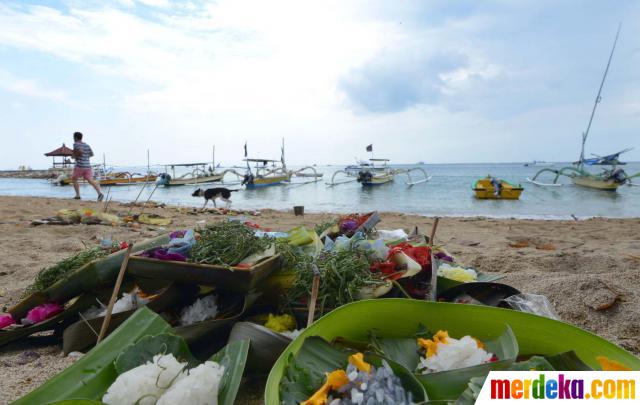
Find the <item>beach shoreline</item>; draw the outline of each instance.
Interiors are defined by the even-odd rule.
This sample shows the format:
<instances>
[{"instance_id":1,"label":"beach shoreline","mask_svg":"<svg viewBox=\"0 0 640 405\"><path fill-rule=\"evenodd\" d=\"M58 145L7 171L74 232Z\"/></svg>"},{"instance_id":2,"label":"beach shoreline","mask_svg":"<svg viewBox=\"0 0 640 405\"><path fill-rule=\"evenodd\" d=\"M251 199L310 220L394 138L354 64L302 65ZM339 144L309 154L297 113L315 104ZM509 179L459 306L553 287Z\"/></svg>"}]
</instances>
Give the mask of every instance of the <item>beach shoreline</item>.
<instances>
[{"instance_id":1,"label":"beach shoreline","mask_svg":"<svg viewBox=\"0 0 640 405\"><path fill-rule=\"evenodd\" d=\"M547 295L562 320L595 333L636 354L640 354L640 292L633 288L640 276L640 218L598 218L579 220L502 219L485 217L448 217L441 219L435 239L461 262L483 272L504 274L503 282L528 293ZM228 216L209 213L196 214L185 206L170 206L147 208L145 212L170 217L173 221L170 226L113 227L104 225L52 225L30 226L31 221L54 216L58 210L68 208L99 208L95 201L76 201L71 199L0 196L0 242L3 246L0 276L0 308L13 306L39 270L96 243L98 238L109 236L116 240L140 241L170 230L196 226L197 221L212 222L222 220ZM5 394L1 402L13 400L30 391L72 363L72 359L63 356L59 345L46 335L0 347L0 370L5 377L0 382L0 387ZM298 225L312 226L336 217L337 213L311 213L295 217L292 212L263 209L258 216L246 215L247 219L266 228L286 230ZM400 213L382 212L379 228L413 230L416 225L421 232L429 234L434 221L433 217ZM130 207L114 200L110 205L112 213L129 211ZM131 213L138 213L142 209L135 207Z\"/></svg>"}]
</instances>

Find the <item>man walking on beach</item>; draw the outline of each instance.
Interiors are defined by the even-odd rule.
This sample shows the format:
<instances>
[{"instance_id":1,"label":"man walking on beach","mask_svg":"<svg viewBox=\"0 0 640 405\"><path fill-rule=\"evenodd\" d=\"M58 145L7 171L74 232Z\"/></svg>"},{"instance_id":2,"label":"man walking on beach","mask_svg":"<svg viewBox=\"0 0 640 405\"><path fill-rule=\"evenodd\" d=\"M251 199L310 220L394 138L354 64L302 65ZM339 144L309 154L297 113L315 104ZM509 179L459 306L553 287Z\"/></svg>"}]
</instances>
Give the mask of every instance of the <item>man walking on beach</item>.
<instances>
[{"instance_id":1,"label":"man walking on beach","mask_svg":"<svg viewBox=\"0 0 640 405\"><path fill-rule=\"evenodd\" d=\"M98 194L97 201L102 201L103 197L100 187L93 178L93 174L89 159L94 155L89 145L83 142L82 143L83 134L79 132L75 132L73 135L74 140L73 151L73 156L75 160L75 165L72 176L73 184L75 191L75 195L74 199L81 199L80 194L78 180L79 178L83 178L90 184L91 184Z\"/></svg>"}]
</instances>

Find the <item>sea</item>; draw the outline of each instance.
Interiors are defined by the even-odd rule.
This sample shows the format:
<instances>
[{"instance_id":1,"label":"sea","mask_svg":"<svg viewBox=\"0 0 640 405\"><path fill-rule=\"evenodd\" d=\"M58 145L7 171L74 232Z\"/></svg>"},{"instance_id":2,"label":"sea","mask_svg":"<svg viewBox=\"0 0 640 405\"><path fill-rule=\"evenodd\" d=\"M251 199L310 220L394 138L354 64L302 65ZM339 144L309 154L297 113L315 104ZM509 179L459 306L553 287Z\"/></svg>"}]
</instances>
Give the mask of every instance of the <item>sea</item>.
<instances>
[{"instance_id":1,"label":"sea","mask_svg":"<svg viewBox=\"0 0 640 405\"><path fill-rule=\"evenodd\" d=\"M330 187L325 184L331 181L333 174L345 166L316 166L316 170L325 175L321 181L310 182L310 178L293 178L291 184L255 189L243 189L234 175L227 175L223 187L240 190L232 195L232 208L254 210L266 209L291 210L295 206L304 206L305 212L333 212L337 213L378 211L437 216L480 216L502 218L560 219L602 217L617 218L640 217L640 186L622 186L616 192L600 191L573 185L568 178L561 179L562 187L544 187L527 182L527 177L531 177L543 167L524 166L521 162L498 164L449 164L393 165L401 169L419 167L425 170L431 178L428 182L411 186L407 185L407 175L398 174L393 182L374 187L365 188L355 181ZM115 201L133 201L140 193L140 200L145 201L153 190L151 200L180 206L202 206L202 198L191 197L192 192L199 186L161 187L134 185L111 187L107 195ZM34 179L4 179L0 180L0 195L69 198L73 196L72 186L55 186L46 180ZM524 192L519 200L476 200L471 187L474 180L490 175L524 186ZM91 200L95 198L95 193L89 185L82 185L81 192L84 199ZM640 172L640 161L622 166L629 175ZM115 168L120 171L144 172L147 168ZM412 171L412 180L416 181L422 176ZM558 169L569 164L556 163L552 168ZM545 177L539 181L552 182L552 175ZM208 188L221 186L219 182L204 186ZM347 178L339 174L335 181ZM162 167L151 167L156 171L162 171Z\"/></svg>"}]
</instances>

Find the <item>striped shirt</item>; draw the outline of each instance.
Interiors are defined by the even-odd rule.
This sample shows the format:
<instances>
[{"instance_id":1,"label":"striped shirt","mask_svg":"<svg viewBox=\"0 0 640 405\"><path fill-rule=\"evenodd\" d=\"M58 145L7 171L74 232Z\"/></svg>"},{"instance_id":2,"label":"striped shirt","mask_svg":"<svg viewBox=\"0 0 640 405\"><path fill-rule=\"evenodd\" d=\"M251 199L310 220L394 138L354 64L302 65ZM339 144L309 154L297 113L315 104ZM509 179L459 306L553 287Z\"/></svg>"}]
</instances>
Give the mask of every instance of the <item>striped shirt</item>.
<instances>
[{"instance_id":1,"label":"striped shirt","mask_svg":"<svg viewBox=\"0 0 640 405\"><path fill-rule=\"evenodd\" d=\"M75 167L80 168L91 168L90 161L90 157L93 153L89 145L83 142L74 142L73 147L74 151L80 151L80 156L75 158Z\"/></svg>"}]
</instances>

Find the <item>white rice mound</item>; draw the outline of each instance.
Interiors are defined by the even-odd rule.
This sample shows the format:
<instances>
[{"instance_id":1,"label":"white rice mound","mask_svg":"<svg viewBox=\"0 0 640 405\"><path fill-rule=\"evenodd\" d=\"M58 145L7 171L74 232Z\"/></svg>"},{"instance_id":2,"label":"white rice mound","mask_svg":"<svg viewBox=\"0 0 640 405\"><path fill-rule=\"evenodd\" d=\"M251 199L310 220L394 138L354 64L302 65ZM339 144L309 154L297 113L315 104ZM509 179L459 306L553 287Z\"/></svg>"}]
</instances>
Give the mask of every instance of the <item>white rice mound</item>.
<instances>
[{"instance_id":1,"label":"white rice mound","mask_svg":"<svg viewBox=\"0 0 640 405\"><path fill-rule=\"evenodd\" d=\"M218 393L221 380L224 374L225 367L211 361L207 361L193 369L189 370L188 375L175 383L158 400L157 405L174 405L178 404L187 405L218 405Z\"/></svg>"},{"instance_id":2,"label":"white rice mound","mask_svg":"<svg viewBox=\"0 0 640 405\"><path fill-rule=\"evenodd\" d=\"M217 296L212 294L198 299L191 305L183 309L180 316L180 325L184 326L194 324L192 323L201 322L216 316L218 312L217 301Z\"/></svg>"},{"instance_id":3,"label":"white rice mound","mask_svg":"<svg viewBox=\"0 0 640 405\"><path fill-rule=\"evenodd\" d=\"M424 374L451 370L473 366L489 362L494 355L488 352L483 349L478 347L478 343L470 336L465 336L461 339L447 338L447 344L438 343L436 353L430 357L421 357L418 367L418 371Z\"/></svg>"},{"instance_id":4,"label":"white rice mound","mask_svg":"<svg viewBox=\"0 0 640 405\"><path fill-rule=\"evenodd\" d=\"M152 361L132 369L118 376L114 382L103 397L101 401L108 405L132 405L136 404L145 405L153 405L171 385L182 379L186 378L186 373L184 370L187 364L178 362L172 354L166 355L158 355L154 356Z\"/></svg>"},{"instance_id":5,"label":"white rice mound","mask_svg":"<svg viewBox=\"0 0 640 405\"><path fill-rule=\"evenodd\" d=\"M112 314L115 314L135 309L145 305L151 301L149 299L140 297L135 291L131 293L125 293L115 302L112 310ZM87 319L95 319L106 315L106 307L101 307L93 306L82 313L83 317Z\"/></svg>"}]
</instances>

